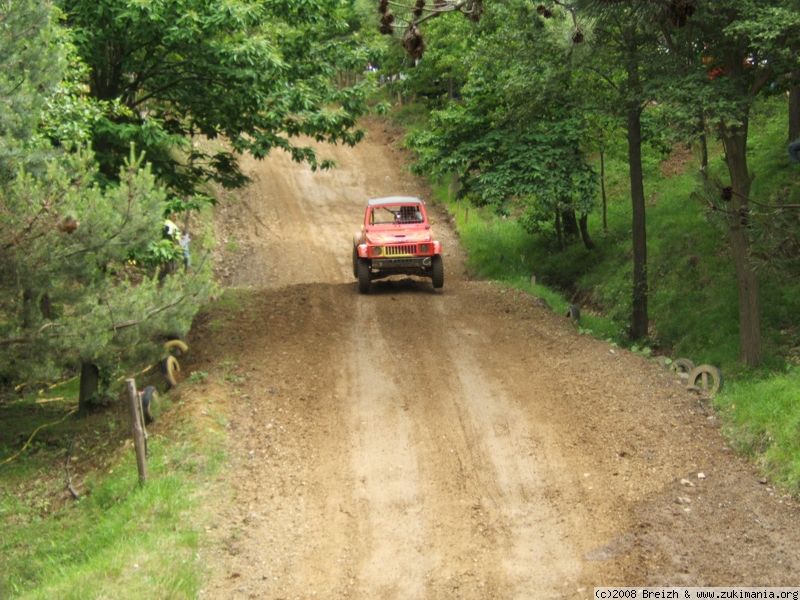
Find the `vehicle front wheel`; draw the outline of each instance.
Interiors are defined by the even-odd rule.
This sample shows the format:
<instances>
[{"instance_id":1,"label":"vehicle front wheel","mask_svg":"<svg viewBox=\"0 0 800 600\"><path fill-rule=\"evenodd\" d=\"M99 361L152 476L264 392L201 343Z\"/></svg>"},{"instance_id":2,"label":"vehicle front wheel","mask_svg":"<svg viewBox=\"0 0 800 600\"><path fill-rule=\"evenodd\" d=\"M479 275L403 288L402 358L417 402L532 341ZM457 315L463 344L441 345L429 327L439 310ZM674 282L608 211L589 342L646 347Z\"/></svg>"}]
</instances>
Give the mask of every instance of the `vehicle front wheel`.
<instances>
[{"instance_id":1,"label":"vehicle front wheel","mask_svg":"<svg viewBox=\"0 0 800 600\"><path fill-rule=\"evenodd\" d=\"M355 246L353 247L352 262L353 274L355 278L358 278L358 264L359 258L358 256L357 249Z\"/></svg>"},{"instance_id":2,"label":"vehicle front wheel","mask_svg":"<svg viewBox=\"0 0 800 600\"><path fill-rule=\"evenodd\" d=\"M435 255L432 260L431 271L433 288L437 289L442 288L444 283L444 271L442 257L439 255Z\"/></svg>"},{"instance_id":3,"label":"vehicle front wheel","mask_svg":"<svg viewBox=\"0 0 800 600\"><path fill-rule=\"evenodd\" d=\"M359 259L357 262L357 266L358 288L360 293L365 294L369 292L371 284L371 280L370 267L368 261L365 259Z\"/></svg>"}]
</instances>

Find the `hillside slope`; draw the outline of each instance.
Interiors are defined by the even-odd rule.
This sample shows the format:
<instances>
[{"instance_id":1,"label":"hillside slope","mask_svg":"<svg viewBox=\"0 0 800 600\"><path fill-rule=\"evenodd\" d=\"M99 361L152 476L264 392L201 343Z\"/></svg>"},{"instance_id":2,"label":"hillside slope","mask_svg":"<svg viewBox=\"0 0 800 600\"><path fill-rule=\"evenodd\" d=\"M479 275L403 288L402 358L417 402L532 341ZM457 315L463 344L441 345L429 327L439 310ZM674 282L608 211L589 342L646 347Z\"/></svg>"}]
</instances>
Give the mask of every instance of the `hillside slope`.
<instances>
[{"instance_id":1,"label":"hillside slope","mask_svg":"<svg viewBox=\"0 0 800 600\"><path fill-rule=\"evenodd\" d=\"M355 148L323 148L340 163L335 172L315 173L280 154L246 165L255 183L218 210L218 230L226 252L219 263L220 278L234 289L193 328L190 370L209 373L198 390L223 406L228 418L230 466L214 505L209 505L211 545L203 553L210 574L203 596L211 598L586 598L594 585L796 585L800 566L800 507L777 493L727 447L706 404L653 362L585 336L527 296L465 277L458 243L445 215L437 211L435 228L445 242L445 288L434 294L428 281L395 280L375 284L372 295L358 295L350 264L350 244L367 196L427 192L403 170L403 158L380 125L372 123L366 141Z\"/></svg>"}]
</instances>

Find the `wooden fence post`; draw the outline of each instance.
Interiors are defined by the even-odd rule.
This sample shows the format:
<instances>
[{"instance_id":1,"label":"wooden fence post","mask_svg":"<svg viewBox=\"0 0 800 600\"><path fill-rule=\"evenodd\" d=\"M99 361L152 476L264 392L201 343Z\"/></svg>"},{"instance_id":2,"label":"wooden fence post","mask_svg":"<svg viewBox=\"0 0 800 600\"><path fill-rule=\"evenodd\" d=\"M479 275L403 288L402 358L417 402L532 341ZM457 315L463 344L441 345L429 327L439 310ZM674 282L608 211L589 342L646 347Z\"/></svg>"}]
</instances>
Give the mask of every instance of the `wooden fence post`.
<instances>
[{"instance_id":1,"label":"wooden fence post","mask_svg":"<svg viewBox=\"0 0 800 600\"><path fill-rule=\"evenodd\" d=\"M142 424L141 405L136 388L135 379L126 379L127 388L129 397L132 425L132 430L136 454L140 486L146 482L147 475L146 450L144 432Z\"/></svg>"}]
</instances>

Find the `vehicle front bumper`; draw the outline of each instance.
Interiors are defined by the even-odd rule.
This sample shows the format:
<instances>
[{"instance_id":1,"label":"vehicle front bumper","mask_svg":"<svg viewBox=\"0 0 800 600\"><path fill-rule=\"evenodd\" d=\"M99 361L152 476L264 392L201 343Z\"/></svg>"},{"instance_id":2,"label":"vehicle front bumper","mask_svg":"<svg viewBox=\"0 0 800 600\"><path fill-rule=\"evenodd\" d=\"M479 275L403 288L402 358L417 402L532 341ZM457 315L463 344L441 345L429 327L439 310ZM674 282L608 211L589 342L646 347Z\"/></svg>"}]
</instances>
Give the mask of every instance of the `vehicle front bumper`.
<instances>
[{"instance_id":1,"label":"vehicle front bumper","mask_svg":"<svg viewBox=\"0 0 800 600\"><path fill-rule=\"evenodd\" d=\"M423 277L432 277L432 270L433 256L422 256L418 257L374 258L370 260L370 275L371 279L379 279L395 275L411 275Z\"/></svg>"},{"instance_id":2,"label":"vehicle front bumper","mask_svg":"<svg viewBox=\"0 0 800 600\"><path fill-rule=\"evenodd\" d=\"M371 259L371 269L374 271L394 271L408 269L427 269L431 267L433 256L420 256L418 257L405 257L375 258Z\"/></svg>"}]
</instances>

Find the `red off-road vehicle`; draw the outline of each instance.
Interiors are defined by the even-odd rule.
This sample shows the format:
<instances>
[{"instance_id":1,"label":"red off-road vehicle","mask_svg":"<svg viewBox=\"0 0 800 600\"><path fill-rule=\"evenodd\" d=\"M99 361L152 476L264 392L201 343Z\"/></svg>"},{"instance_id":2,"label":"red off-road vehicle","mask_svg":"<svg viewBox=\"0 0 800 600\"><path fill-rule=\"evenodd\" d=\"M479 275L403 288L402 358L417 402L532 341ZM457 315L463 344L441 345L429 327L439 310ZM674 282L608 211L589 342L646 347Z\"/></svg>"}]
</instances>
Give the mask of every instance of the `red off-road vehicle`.
<instances>
[{"instance_id":1,"label":"red off-road vehicle","mask_svg":"<svg viewBox=\"0 0 800 600\"><path fill-rule=\"evenodd\" d=\"M444 281L444 273L440 242L434 239L428 219L425 204L421 199L413 197L395 196L371 199L367 203L361 232L354 237L353 252L353 272L359 283L359 293L369 293L371 281L397 274L413 275L432 278L433 288L442 288Z\"/></svg>"}]
</instances>

